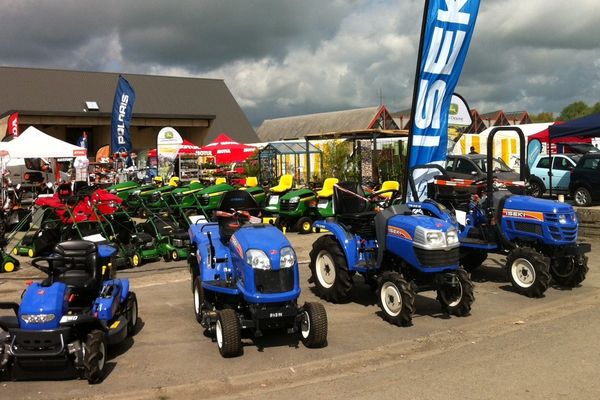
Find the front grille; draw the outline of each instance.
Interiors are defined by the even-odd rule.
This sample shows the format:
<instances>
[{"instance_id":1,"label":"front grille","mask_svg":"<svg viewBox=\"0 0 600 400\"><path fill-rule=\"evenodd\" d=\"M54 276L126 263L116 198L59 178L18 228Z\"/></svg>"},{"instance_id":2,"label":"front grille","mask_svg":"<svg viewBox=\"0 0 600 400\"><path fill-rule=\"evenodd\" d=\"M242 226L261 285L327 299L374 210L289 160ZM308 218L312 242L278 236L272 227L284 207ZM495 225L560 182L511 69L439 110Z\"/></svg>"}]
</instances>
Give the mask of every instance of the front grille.
<instances>
[{"instance_id":1,"label":"front grille","mask_svg":"<svg viewBox=\"0 0 600 400\"><path fill-rule=\"evenodd\" d=\"M280 203L280 211L286 211L288 212L296 210L296 207L297 209L299 203L297 202L291 202L288 200L281 200Z\"/></svg>"},{"instance_id":2,"label":"front grille","mask_svg":"<svg viewBox=\"0 0 600 400\"><path fill-rule=\"evenodd\" d=\"M292 291L294 287L294 272L293 268L284 268L286 269L274 270L255 270L255 284L257 292L266 294L271 293L279 293Z\"/></svg>"},{"instance_id":3,"label":"front grille","mask_svg":"<svg viewBox=\"0 0 600 400\"><path fill-rule=\"evenodd\" d=\"M459 258L460 252L459 247L449 250L431 250L414 247L415 253L418 260L420 264L426 267L439 267L457 265L459 264Z\"/></svg>"},{"instance_id":4,"label":"front grille","mask_svg":"<svg viewBox=\"0 0 600 400\"><path fill-rule=\"evenodd\" d=\"M208 196L204 196L200 197L200 204L203 206L208 206L210 201L210 197Z\"/></svg>"},{"instance_id":5,"label":"front grille","mask_svg":"<svg viewBox=\"0 0 600 400\"><path fill-rule=\"evenodd\" d=\"M535 234L541 236L542 234L542 229L541 225L535 223L525 222L515 221L514 224L516 230L529 233Z\"/></svg>"}]
</instances>

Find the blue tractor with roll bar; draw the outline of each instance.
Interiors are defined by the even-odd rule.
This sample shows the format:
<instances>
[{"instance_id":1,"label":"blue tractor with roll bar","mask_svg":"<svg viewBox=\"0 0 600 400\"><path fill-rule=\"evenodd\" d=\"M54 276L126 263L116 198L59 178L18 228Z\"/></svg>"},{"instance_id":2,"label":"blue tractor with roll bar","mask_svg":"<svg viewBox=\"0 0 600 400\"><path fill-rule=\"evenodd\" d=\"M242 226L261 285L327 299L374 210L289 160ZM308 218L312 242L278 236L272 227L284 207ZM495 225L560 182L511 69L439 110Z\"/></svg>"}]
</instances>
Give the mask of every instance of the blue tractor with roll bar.
<instances>
[{"instance_id":1,"label":"blue tractor with roll bar","mask_svg":"<svg viewBox=\"0 0 600 400\"><path fill-rule=\"evenodd\" d=\"M314 241L310 255L310 283L314 283L316 294L323 299L336 303L349 300L354 282L353 275L359 273L377 293L378 302L385 320L399 326L410 326L415 309L415 295L419 292L435 290L442 309L450 315L465 316L469 314L474 300L473 285L467 272L459 266L459 249L458 232L453 224L440 218L421 215L403 204L395 204L394 198L388 207L379 211L374 210L370 200L363 195L362 186L346 182L334 185L334 197L335 217L315 222L315 227L331 232Z\"/></svg>"},{"instance_id":2,"label":"blue tractor with roll bar","mask_svg":"<svg viewBox=\"0 0 600 400\"><path fill-rule=\"evenodd\" d=\"M51 256L34 258L31 265L48 275L42 282L31 284L23 293L21 304L10 302L0 302L0 309L14 311L14 316L0 316L0 373L9 373L12 379L63 379L69 377L79 377L87 379L89 383L99 383L104 377L109 345L118 344L136 332L138 315L138 307L135 293L129 289L129 280L115 278L111 260L116 253L115 247L82 240L59 243Z\"/></svg>"},{"instance_id":3,"label":"blue tractor with roll bar","mask_svg":"<svg viewBox=\"0 0 600 400\"><path fill-rule=\"evenodd\" d=\"M239 356L243 351L242 332L250 332L253 338L262 336L264 331L274 329L287 329L288 334L296 334L306 347L317 348L327 345L327 314L322 304L311 302L298 306L298 298L300 294L298 261L294 250L285 235L278 229L270 224L263 224L258 216L261 209L248 191L235 190L225 192L216 213L217 222L203 222L190 225L189 233L192 244L192 250L188 259L191 274L195 316L197 320L216 341L220 354L224 357Z\"/></svg>"},{"instance_id":4,"label":"blue tractor with roll bar","mask_svg":"<svg viewBox=\"0 0 600 400\"><path fill-rule=\"evenodd\" d=\"M575 287L585 279L588 270L586 253L592 251L588 243L578 243L578 219L573 206L556 201L527 196L527 170L524 133L517 127L496 127L489 133L487 147L487 163L492 166L494 135L501 131L515 131L520 139L521 185L496 181L494 171L488 168L486 180L470 184L447 184L453 181L447 177L444 169L437 165L417 166L408 174L412 192L417 193L413 177L414 169L437 169L440 173L439 179L428 185L428 197L440 203L428 201L420 203L416 198L413 207L421 207L424 212L449 220L455 219L459 230L461 263L468 272L482 265L489 253L507 255L506 266L509 281L517 292L529 297L541 297L552 282L562 287ZM445 204L449 208L432 206L439 203Z\"/></svg>"}]
</instances>

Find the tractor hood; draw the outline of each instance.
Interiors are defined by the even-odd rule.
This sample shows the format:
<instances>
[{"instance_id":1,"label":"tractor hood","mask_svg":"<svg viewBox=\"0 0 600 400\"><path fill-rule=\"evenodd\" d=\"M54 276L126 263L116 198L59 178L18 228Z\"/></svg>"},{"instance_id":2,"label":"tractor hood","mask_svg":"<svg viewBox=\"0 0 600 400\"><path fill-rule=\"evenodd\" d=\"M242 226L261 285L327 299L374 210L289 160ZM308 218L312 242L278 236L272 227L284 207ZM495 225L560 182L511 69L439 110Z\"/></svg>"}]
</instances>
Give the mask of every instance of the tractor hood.
<instances>
[{"instance_id":1,"label":"tractor hood","mask_svg":"<svg viewBox=\"0 0 600 400\"><path fill-rule=\"evenodd\" d=\"M250 224L242 227L234 233L230 241L231 251L236 253L243 259L245 259L245 252L249 249L253 249L262 250L270 260L272 268L275 270L279 269L280 259L280 250L284 247L292 247L289 241L281 231L275 227L269 224Z\"/></svg>"},{"instance_id":2,"label":"tractor hood","mask_svg":"<svg viewBox=\"0 0 600 400\"><path fill-rule=\"evenodd\" d=\"M228 184L224 183L222 184L212 185L205 188L196 193L199 195L215 195L220 194L227 191L234 190L234 187Z\"/></svg>"},{"instance_id":3,"label":"tractor hood","mask_svg":"<svg viewBox=\"0 0 600 400\"><path fill-rule=\"evenodd\" d=\"M43 286L38 283L32 283L25 292L19 310L19 324L22 329L40 330L45 329L53 329L58 327L66 306L67 286L63 283L55 283L49 286Z\"/></svg>"},{"instance_id":4,"label":"tractor hood","mask_svg":"<svg viewBox=\"0 0 600 400\"><path fill-rule=\"evenodd\" d=\"M288 200L288 201L296 198L301 199L303 199L311 197L316 197L316 194L312 190L304 188L296 190L293 190L288 192L282 196L281 195L280 200Z\"/></svg>"},{"instance_id":5,"label":"tractor hood","mask_svg":"<svg viewBox=\"0 0 600 400\"><path fill-rule=\"evenodd\" d=\"M571 205L551 200L541 199L529 196L516 195L512 195L505 201L503 209L505 209L524 211L555 214L570 214L575 212Z\"/></svg>"},{"instance_id":6,"label":"tractor hood","mask_svg":"<svg viewBox=\"0 0 600 400\"><path fill-rule=\"evenodd\" d=\"M416 228L418 226L431 230L446 231L453 227L448 223L440 219L421 215L397 215L392 217L391 217L388 223L388 227L395 227L404 229L413 232Z\"/></svg>"}]
</instances>

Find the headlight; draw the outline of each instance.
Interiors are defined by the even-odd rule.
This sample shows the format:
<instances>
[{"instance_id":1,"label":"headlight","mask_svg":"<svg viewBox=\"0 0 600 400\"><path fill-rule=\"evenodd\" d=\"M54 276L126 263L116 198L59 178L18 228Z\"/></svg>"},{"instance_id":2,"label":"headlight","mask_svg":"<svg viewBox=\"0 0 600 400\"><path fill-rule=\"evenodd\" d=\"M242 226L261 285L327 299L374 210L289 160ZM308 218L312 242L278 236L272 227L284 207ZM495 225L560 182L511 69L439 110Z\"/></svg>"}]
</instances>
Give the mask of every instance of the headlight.
<instances>
[{"instance_id":1,"label":"headlight","mask_svg":"<svg viewBox=\"0 0 600 400\"><path fill-rule=\"evenodd\" d=\"M456 230L449 230L446 234L446 241L448 245L451 245L455 244L459 242L458 235Z\"/></svg>"},{"instance_id":2,"label":"headlight","mask_svg":"<svg viewBox=\"0 0 600 400\"><path fill-rule=\"evenodd\" d=\"M292 268L296 261L296 256L294 250L290 247L285 247L281 249L280 256L280 264L279 268L281 269L286 268Z\"/></svg>"},{"instance_id":3,"label":"headlight","mask_svg":"<svg viewBox=\"0 0 600 400\"><path fill-rule=\"evenodd\" d=\"M266 254L263 251L255 249L250 249L246 251L246 261L252 268L257 269L267 270L271 269L270 261Z\"/></svg>"},{"instance_id":4,"label":"headlight","mask_svg":"<svg viewBox=\"0 0 600 400\"><path fill-rule=\"evenodd\" d=\"M300 199L299 196L294 196L296 197L292 197L289 201L291 203L298 203Z\"/></svg>"},{"instance_id":5,"label":"headlight","mask_svg":"<svg viewBox=\"0 0 600 400\"><path fill-rule=\"evenodd\" d=\"M567 222L567 216L564 214L560 214L558 217L558 222L561 224L566 224Z\"/></svg>"},{"instance_id":6,"label":"headlight","mask_svg":"<svg viewBox=\"0 0 600 400\"><path fill-rule=\"evenodd\" d=\"M50 322L54 320L56 315L52 314L25 314L21 316L21 318L25 323L36 323L38 324Z\"/></svg>"},{"instance_id":7,"label":"headlight","mask_svg":"<svg viewBox=\"0 0 600 400\"><path fill-rule=\"evenodd\" d=\"M426 243L430 245L436 246L442 246L446 244L444 239L444 235L443 232L439 231L429 231L431 232L426 232Z\"/></svg>"}]
</instances>

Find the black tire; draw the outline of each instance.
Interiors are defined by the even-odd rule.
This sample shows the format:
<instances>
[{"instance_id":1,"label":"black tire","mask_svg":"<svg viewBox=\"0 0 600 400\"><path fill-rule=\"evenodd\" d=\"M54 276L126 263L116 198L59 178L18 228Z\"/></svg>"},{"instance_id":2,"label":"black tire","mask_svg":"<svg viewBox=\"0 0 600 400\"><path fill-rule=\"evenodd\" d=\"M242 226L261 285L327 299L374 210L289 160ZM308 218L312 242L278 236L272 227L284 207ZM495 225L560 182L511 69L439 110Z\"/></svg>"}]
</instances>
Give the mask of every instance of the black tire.
<instances>
[{"instance_id":1,"label":"black tire","mask_svg":"<svg viewBox=\"0 0 600 400\"><path fill-rule=\"evenodd\" d=\"M483 262L487 259L487 252L475 249L470 249L462 250L461 248L460 263L464 268L467 272L471 272L476 269L480 267Z\"/></svg>"},{"instance_id":2,"label":"black tire","mask_svg":"<svg viewBox=\"0 0 600 400\"><path fill-rule=\"evenodd\" d=\"M328 323L326 310L321 303L311 302L306 302L301 310L300 327L299 325L300 339L304 345L309 348L319 348L324 347L327 343Z\"/></svg>"},{"instance_id":3,"label":"black tire","mask_svg":"<svg viewBox=\"0 0 600 400\"><path fill-rule=\"evenodd\" d=\"M215 333L217 341L217 345L220 353L224 358L234 357L240 355L242 351L241 332L240 322L235 311L231 309L225 309L217 312L217 320L215 328Z\"/></svg>"},{"instance_id":4,"label":"black tire","mask_svg":"<svg viewBox=\"0 0 600 400\"><path fill-rule=\"evenodd\" d=\"M584 207L590 206L592 202L591 194L590 194L589 190L584 187L579 187L574 190L573 198L575 205L579 206Z\"/></svg>"},{"instance_id":5,"label":"black tire","mask_svg":"<svg viewBox=\"0 0 600 400\"><path fill-rule=\"evenodd\" d=\"M550 266L550 272L553 279L556 284L563 287L568 287L570 288L575 287L585 280L587 272L589 271L588 265L588 257L584 255L580 255L576 257L564 259L552 260Z\"/></svg>"},{"instance_id":6,"label":"black tire","mask_svg":"<svg viewBox=\"0 0 600 400\"><path fill-rule=\"evenodd\" d=\"M414 301L416 296L413 287L403 278L401 274L397 272L385 271L382 276L377 292L378 304L382 311L383 319L394 325L407 327L412 325L412 317L415 311Z\"/></svg>"},{"instance_id":7,"label":"black tire","mask_svg":"<svg viewBox=\"0 0 600 400\"><path fill-rule=\"evenodd\" d=\"M545 192L546 190L544 185L539 179L535 178L533 178L529 183L528 191L529 195L534 197L541 198Z\"/></svg>"},{"instance_id":8,"label":"black tire","mask_svg":"<svg viewBox=\"0 0 600 400\"><path fill-rule=\"evenodd\" d=\"M163 255L163 260L166 262L170 262L172 260L170 251L166 251L168 252Z\"/></svg>"},{"instance_id":9,"label":"black tire","mask_svg":"<svg viewBox=\"0 0 600 400\"><path fill-rule=\"evenodd\" d=\"M203 308L205 299L204 294L204 290L198 277L195 277L193 283L194 308L195 317L198 323L202 324L202 320Z\"/></svg>"},{"instance_id":10,"label":"black tire","mask_svg":"<svg viewBox=\"0 0 600 400\"><path fill-rule=\"evenodd\" d=\"M85 344L84 369L84 374L89 384L95 384L101 382L103 378L107 355L107 344L105 336L105 333L99 330L94 330L88 334Z\"/></svg>"},{"instance_id":11,"label":"black tire","mask_svg":"<svg viewBox=\"0 0 600 400\"><path fill-rule=\"evenodd\" d=\"M462 267L455 271L459 284L459 286L455 288L451 287L444 287L437 290L437 299L440 303L444 312L448 314L460 317L466 316L470 314L471 307L474 301L474 295L473 284L467 272Z\"/></svg>"},{"instance_id":12,"label":"black tire","mask_svg":"<svg viewBox=\"0 0 600 400\"><path fill-rule=\"evenodd\" d=\"M283 220L284 219L279 216L277 216L273 224L274 224L275 227L283 231L283 229L285 225Z\"/></svg>"},{"instance_id":13,"label":"black tire","mask_svg":"<svg viewBox=\"0 0 600 400\"><path fill-rule=\"evenodd\" d=\"M133 336L137 333L138 315L138 304L136 294L133 292L129 292L127 299L127 310L126 314L127 322L127 336Z\"/></svg>"},{"instance_id":14,"label":"black tire","mask_svg":"<svg viewBox=\"0 0 600 400\"><path fill-rule=\"evenodd\" d=\"M338 242L333 235L327 235L321 237L314 242L310 255L310 262L309 266L312 275L311 279L315 284L316 294L323 299L335 303L344 302L349 298L352 287L352 278L349 272L345 256L343 251Z\"/></svg>"},{"instance_id":15,"label":"black tire","mask_svg":"<svg viewBox=\"0 0 600 400\"><path fill-rule=\"evenodd\" d=\"M297 221L296 228L298 233L301 234L307 234L312 232L312 228L313 220L309 217L302 217Z\"/></svg>"},{"instance_id":16,"label":"black tire","mask_svg":"<svg viewBox=\"0 0 600 400\"><path fill-rule=\"evenodd\" d=\"M520 293L528 297L537 298L541 297L550 285L549 259L541 254L530 248L526 247L512 249L507 256L506 265L509 279L513 287Z\"/></svg>"}]
</instances>

